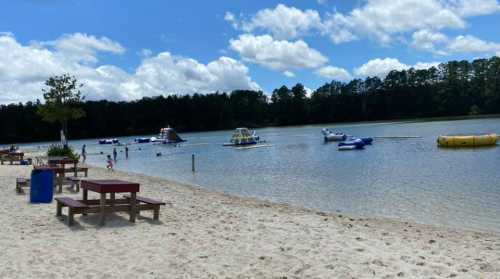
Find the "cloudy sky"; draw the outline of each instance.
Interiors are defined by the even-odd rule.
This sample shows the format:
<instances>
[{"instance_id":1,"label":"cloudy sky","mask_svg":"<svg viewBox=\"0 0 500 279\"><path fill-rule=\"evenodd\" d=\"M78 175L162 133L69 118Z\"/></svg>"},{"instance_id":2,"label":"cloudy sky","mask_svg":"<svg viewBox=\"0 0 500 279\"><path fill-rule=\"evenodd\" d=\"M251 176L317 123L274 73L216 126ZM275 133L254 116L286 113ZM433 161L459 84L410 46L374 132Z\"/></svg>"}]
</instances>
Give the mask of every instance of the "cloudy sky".
<instances>
[{"instance_id":1,"label":"cloudy sky","mask_svg":"<svg viewBox=\"0 0 500 279\"><path fill-rule=\"evenodd\" d=\"M495 0L329 0L273 1L240 0L196 1L192 0L174 1L151 0L145 1L103 0L0 0L1 13L0 22L0 103L23 102L42 98L41 89L48 76L66 73L74 74L85 84L84 93L88 99L129 100L155 95L201 93L239 89L260 89L267 93L282 85L292 85L299 82L313 89L333 79L344 81L369 76L383 77L391 69L425 68L450 60L489 57L500 54L500 3Z\"/></svg>"}]
</instances>

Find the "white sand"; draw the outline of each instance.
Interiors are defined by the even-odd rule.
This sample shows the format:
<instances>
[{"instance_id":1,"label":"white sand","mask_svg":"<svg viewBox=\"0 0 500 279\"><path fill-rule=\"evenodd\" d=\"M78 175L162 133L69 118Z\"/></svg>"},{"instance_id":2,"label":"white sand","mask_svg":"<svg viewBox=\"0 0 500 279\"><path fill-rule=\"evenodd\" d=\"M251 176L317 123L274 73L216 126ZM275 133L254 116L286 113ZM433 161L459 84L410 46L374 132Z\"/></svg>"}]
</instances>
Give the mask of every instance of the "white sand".
<instances>
[{"instance_id":1,"label":"white sand","mask_svg":"<svg viewBox=\"0 0 500 279\"><path fill-rule=\"evenodd\" d=\"M461 231L380 219L355 219L247 199L242 199L206 191L156 178L117 172L111 173L102 169L92 168L89 173L91 178L119 178L141 183L141 195L159 199L169 203L161 210L160 224L142 217L134 224L129 223L126 214L111 215L103 228L97 226L97 215L76 216L74 228L55 217L55 203L35 205L28 203L28 195L17 195L14 190L16 176L27 176L32 168L21 166L0 166L0 278L449 278L500 278L500 234L491 234ZM81 194L72 194L67 191L61 195L80 198ZM152 214L144 213L148 218Z\"/></svg>"}]
</instances>

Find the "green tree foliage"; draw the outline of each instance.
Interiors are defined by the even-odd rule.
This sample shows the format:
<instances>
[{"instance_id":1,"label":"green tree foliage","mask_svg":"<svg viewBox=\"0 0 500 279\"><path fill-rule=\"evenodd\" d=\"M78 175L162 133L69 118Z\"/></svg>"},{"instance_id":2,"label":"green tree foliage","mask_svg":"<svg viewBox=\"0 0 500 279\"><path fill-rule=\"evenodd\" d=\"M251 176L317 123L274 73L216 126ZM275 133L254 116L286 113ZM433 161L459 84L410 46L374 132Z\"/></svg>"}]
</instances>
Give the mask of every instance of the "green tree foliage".
<instances>
[{"instance_id":1,"label":"green tree foliage","mask_svg":"<svg viewBox=\"0 0 500 279\"><path fill-rule=\"evenodd\" d=\"M84 98L79 89L84 85L78 83L76 78L65 73L64 75L51 77L45 82L46 88L42 89L45 102L43 105L38 105L38 114L42 116L42 120L52 123L56 122L60 123L63 130L67 135L67 129L68 121L80 119L85 116L85 112L82 108L78 107L82 102Z\"/></svg>"},{"instance_id":2,"label":"green tree foliage","mask_svg":"<svg viewBox=\"0 0 500 279\"><path fill-rule=\"evenodd\" d=\"M48 150L47 152L47 156L52 157L66 157L70 159L78 161L80 157L70 146L52 145L51 145Z\"/></svg>"},{"instance_id":3,"label":"green tree foliage","mask_svg":"<svg viewBox=\"0 0 500 279\"><path fill-rule=\"evenodd\" d=\"M69 123L73 138L111 137L124 135L157 134L160 128L170 125L181 131L201 131L221 129L231 129L239 126L258 127L273 125L288 125L356 121L487 114L500 113L500 58L494 57L489 59L481 59L470 62L466 61L453 61L425 70L410 69L401 71L391 71L384 80L374 77L370 77L363 80L356 79L346 83L337 81L327 83L317 89L308 97L303 85L297 84L290 89L284 86L274 90L270 98L260 91L237 90L230 93L199 94L179 96L173 95L145 98L130 102L89 101L79 104L80 94L74 99L66 97L58 99L59 92L78 91L77 82L67 77L61 83L58 79L48 80L48 86L55 92L47 91L46 104L37 103L0 105L0 142L6 142L56 140L59 136L57 121L68 119L73 120ZM47 104L69 104L72 109L77 108L76 116L87 115L74 121L73 115L65 110L54 118L55 123L42 121L42 116L36 112L46 110Z\"/></svg>"}]
</instances>

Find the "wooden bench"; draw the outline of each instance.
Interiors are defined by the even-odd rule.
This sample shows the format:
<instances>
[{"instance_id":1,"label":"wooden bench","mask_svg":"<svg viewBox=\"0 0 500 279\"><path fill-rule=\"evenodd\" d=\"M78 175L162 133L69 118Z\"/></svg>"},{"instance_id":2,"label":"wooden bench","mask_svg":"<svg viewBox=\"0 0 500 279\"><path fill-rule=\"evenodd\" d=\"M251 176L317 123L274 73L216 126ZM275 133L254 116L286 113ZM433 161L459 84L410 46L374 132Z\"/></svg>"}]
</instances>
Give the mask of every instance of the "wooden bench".
<instances>
[{"instance_id":1,"label":"wooden bench","mask_svg":"<svg viewBox=\"0 0 500 279\"><path fill-rule=\"evenodd\" d=\"M159 220L159 215L160 207L161 205L165 205L166 203L148 198L144 197L137 196L136 199L137 203L137 214L140 215L140 211L147 210L153 210L154 214L153 216L153 220ZM126 199L130 199L129 195L122 196Z\"/></svg>"},{"instance_id":2,"label":"wooden bench","mask_svg":"<svg viewBox=\"0 0 500 279\"><path fill-rule=\"evenodd\" d=\"M68 197L59 197L54 199L57 201L56 217L57 215L58 217L62 216L62 208L64 207L68 207L68 226L72 226L74 222L74 214L84 214L86 209L90 207L89 206L81 202Z\"/></svg>"},{"instance_id":3,"label":"wooden bench","mask_svg":"<svg viewBox=\"0 0 500 279\"><path fill-rule=\"evenodd\" d=\"M30 179L19 177L20 178L16 178L16 193L20 194L24 193L23 187L30 187Z\"/></svg>"},{"instance_id":4,"label":"wooden bench","mask_svg":"<svg viewBox=\"0 0 500 279\"><path fill-rule=\"evenodd\" d=\"M85 177L88 177L88 167L77 167L76 170L76 177L78 174L78 172L83 172Z\"/></svg>"},{"instance_id":5,"label":"wooden bench","mask_svg":"<svg viewBox=\"0 0 500 279\"><path fill-rule=\"evenodd\" d=\"M78 173L82 173L85 177L88 177L88 168L86 167L77 167L76 169L73 167L69 168L65 168L64 171L65 174L70 173L68 174L73 174L73 176L77 177L78 175Z\"/></svg>"},{"instance_id":6,"label":"wooden bench","mask_svg":"<svg viewBox=\"0 0 500 279\"><path fill-rule=\"evenodd\" d=\"M24 158L24 153L11 153L9 154L5 154L0 157L0 163L3 165L5 161L10 162L10 165L13 165L14 162L21 164L21 160L22 162Z\"/></svg>"},{"instance_id":7,"label":"wooden bench","mask_svg":"<svg viewBox=\"0 0 500 279\"><path fill-rule=\"evenodd\" d=\"M68 182L72 190L79 192L80 190L80 185L81 179L77 177L65 177L66 182Z\"/></svg>"}]
</instances>

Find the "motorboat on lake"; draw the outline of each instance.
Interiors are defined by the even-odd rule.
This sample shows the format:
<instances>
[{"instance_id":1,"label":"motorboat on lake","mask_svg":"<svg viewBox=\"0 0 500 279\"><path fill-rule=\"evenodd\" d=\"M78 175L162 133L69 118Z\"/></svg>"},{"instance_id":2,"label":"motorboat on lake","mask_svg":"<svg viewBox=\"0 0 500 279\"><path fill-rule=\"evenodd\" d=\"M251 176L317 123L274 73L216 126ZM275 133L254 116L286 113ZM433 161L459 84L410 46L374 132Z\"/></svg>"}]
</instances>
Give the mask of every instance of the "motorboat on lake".
<instances>
[{"instance_id":1,"label":"motorboat on lake","mask_svg":"<svg viewBox=\"0 0 500 279\"><path fill-rule=\"evenodd\" d=\"M346 134L337 132L334 132L326 128L324 128L323 130L322 128L322 133L324 136L324 138L325 142L336 141L345 141L348 137Z\"/></svg>"}]
</instances>

